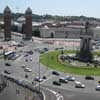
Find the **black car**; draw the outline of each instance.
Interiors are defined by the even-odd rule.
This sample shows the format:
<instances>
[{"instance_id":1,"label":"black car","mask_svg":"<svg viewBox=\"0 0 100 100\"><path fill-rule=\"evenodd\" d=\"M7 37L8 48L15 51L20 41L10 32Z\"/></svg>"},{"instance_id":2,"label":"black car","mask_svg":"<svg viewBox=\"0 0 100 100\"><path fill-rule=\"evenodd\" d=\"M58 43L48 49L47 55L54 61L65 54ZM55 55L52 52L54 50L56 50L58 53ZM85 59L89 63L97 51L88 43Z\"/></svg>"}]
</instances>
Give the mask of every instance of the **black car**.
<instances>
[{"instance_id":1,"label":"black car","mask_svg":"<svg viewBox=\"0 0 100 100\"><path fill-rule=\"evenodd\" d=\"M48 51L48 48L44 48L44 51Z\"/></svg>"},{"instance_id":2,"label":"black car","mask_svg":"<svg viewBox=\"0 0 100 100\"><path fill-rule=\"evenodd\" d=\"M55 75L59 76L60 74L56 71L52 71L52 74Z\"/></svg>"},{"instance_id":3,"label":"black car","mask_svg":"<svg viewBox=\"0 0 100 100\"><path fill-rule=\"evenodd\" d=\"M100 80L98 82L100 85Z\"/></svg>"},{"instance_id":4,"label":"black car","mask_svg":"<svg viewBox=\"0 0 100 100\"><path fill-rule=\"evenodd\" d=\"M90 76L86 76L85 79L88 80L94 80L94 77Z\"/></svg>"},{"instance_id":5,"label":"black car","mask_svg":"<svg viewBox=\"0 0 100 100\"><path fill-rule=\"evenodd\" d=\"M11 66L11 64L9 63L5 63L6 66Z\"/></svg>"},{"instance_id":6,"label":"black car","mask_svg":"<svg viewBox=\"0 0 100 100\"><path fill-rule=\"evenodd\" d=\"M56 85L61 86L61 83L58 81L53 81L53 85Z\"/></svg>"},{"instance_id":7,"label":"black car","mask_svg":"<svg viewBox=\"0 0 100 100\"><path fill-rule=\"evenodd\" d=\"M45 76L43 76L43 79L47 79L47 77Z\"/></svg>"},{"instance_id":8,"label":"black car","mask_svg":"<svg viewBox=\"0 0 100 100\"><path fill-rule=\"evenodd\" d=\"M68 80L64 79L65 78L61 78L60 77L59 82L64 83L68 83Z\"/></svg>"},{"instance_id":9,"label":"black car","mask_svg":"<svg viewBox=\"0 0 100 100\"><path fill-rule=\"evenodd\" d=\"M11 71L9 70L4 70L4 73L9 74L11 74Z\"/></svg>"}]
</instances>

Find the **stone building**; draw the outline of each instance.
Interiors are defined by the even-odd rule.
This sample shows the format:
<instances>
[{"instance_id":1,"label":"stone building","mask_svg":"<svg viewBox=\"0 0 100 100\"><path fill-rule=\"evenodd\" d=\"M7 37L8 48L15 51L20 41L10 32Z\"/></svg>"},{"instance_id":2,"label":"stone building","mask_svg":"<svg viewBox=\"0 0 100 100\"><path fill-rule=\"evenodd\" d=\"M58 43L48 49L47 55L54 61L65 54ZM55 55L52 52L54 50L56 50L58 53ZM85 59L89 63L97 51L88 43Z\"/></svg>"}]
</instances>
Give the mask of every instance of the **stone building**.
<instances>
[{"instance_id":1,"label":"stone building","mask_svg":"<svg viewBox=\"0 0 100 100\"><path fill-rule=\"evenodd\" d=\"M84 26L77 26L73 25L75 26L71 25L70 26L64 27L47 27L47 26L40 28L41 36L42 37L44 38L51 37L51 34L53 34L54 38L68 38L79 39L80 37L80 32L82 28L83 30Z\"/></svg>"}]
</instances>

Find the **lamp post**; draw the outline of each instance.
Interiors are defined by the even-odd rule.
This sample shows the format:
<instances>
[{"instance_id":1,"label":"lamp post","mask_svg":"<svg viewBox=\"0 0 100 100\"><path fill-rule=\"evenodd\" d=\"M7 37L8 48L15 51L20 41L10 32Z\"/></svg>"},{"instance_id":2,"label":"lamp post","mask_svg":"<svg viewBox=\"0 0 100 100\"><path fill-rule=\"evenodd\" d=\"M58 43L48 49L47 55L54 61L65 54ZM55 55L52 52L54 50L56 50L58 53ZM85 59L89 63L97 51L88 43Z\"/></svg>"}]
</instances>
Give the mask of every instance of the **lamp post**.
<instances>
[{"instance_id":1,"label":"lamp post","mask_svg":"<svg viewBox=\"0 0 100 100\"><path fill-rule=\"evenodd\" d=\"M39 59L39 63L38 61L39 69L39 93L40 91L40 74L41 76L40 71L40 57ZM40 55L40 54L39 53L39 55Z\"/></svg>"}]
</instances>

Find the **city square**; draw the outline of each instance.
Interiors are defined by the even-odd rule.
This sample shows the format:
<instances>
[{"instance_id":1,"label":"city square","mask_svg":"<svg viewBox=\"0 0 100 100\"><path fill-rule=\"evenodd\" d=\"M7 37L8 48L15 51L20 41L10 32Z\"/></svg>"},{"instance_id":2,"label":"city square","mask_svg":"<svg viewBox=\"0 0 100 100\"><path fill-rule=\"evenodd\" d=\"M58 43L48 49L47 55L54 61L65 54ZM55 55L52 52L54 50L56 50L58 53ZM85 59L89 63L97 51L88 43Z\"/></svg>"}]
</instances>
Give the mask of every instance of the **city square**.
<instances>
[{"instance_id":1,"label":"city square","mask_svg":"<svg viewBox=\"0 0 100 100\"><path fill-rule=\"evenodd\" d=\"M0 100L57 100L100 100L100 39L100 24L99 19L95 20L88 17L86 20L80 18L79 21L70 17L65 17L65 16L61 19L55 15L54 19L49 19L50 15L46 20L47 15L41 18L42 15L37 17L33 14L33 10L30 5L24 9L24 13L20 12L16 13L13 13L13 10L9 5L4 7L2 15L0 21ZM38 21L34 18L39 18ZM26 2L29 3L29 1ZM72 20L74 21L69 21Z\"/></svg>"}]
</instances>

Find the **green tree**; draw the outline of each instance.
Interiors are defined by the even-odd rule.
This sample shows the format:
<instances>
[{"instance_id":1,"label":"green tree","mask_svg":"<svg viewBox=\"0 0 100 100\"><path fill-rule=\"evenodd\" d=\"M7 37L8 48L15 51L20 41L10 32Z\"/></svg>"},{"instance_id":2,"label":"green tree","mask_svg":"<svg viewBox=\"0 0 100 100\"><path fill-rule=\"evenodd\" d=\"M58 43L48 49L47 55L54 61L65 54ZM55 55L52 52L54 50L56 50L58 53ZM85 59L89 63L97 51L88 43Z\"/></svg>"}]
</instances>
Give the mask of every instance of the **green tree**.
<instances>
[{"instance_id":1,"label":"green tree","mask_svg":"<svg viewBox=\"0 0 100 100\"><path fill-rule=\"evenodd\" d=\"M51 38L54 38L54 35L52 31L51 34Z\"/></svg>"},{"instance_id":2,"label":"green tree","mask_svg":"<svg viewBox=\"0 0 100 100\"><path fill-rule=\"evenodd\" d=\"M40 32L40 30L39 29L35 29L32 33L32 36L41 37Z\"/></svg>"}]
</instances>

